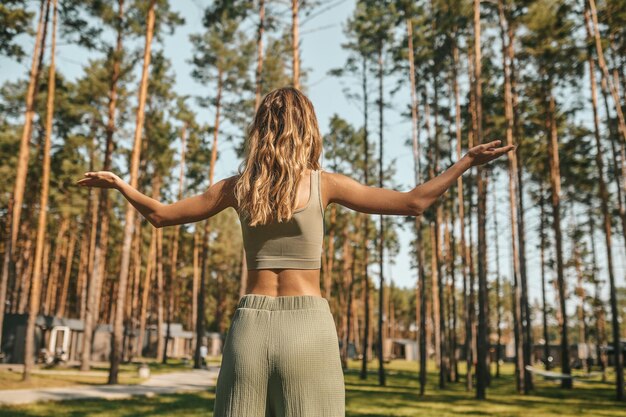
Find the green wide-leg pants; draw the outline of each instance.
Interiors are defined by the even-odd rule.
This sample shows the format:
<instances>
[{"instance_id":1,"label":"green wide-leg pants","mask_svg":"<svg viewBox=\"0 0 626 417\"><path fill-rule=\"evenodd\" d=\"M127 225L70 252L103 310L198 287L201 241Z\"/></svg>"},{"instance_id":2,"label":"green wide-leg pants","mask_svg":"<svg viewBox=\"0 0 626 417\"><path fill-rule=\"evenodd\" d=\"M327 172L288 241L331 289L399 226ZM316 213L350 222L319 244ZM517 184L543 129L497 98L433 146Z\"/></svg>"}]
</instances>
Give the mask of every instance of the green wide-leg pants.
<instances>
[{"instance_id":1,"label":"green wide-leg pants","mask_svg":"<svg viewBox=\"0 0 626 417\"><path fill-rule=\"evenodd\" d=\"M326 298L309 295L285 296L270 296L258 294L246 294L240 298L224 342L222 361L217 380L214 417L345 417L345 385L340 359L338 339L334 321Z\"/></svg>"}]
</instances>

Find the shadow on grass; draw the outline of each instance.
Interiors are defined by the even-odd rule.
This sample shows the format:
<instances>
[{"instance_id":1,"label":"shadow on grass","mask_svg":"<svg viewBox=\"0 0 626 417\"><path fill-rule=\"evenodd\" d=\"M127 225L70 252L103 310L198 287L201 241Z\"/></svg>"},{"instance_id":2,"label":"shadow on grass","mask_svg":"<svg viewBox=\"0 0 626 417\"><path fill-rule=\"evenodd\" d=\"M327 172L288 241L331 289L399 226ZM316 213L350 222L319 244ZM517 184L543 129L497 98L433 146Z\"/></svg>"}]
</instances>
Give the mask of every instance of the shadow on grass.
<instances>
[{"instance_id":1,"label":"shadow on grass","mask_svg":"<svg viewBox=\"0 0 626 417\"><path fill-rule=\"evenodd\" d=\"M355 364L345 371L346 399L346 417L453 417L458 416L517 417L555 417L572 416L623 417L625 405L614 400L615 391L612 383L590 382L577 382L572 390L561 389L557 384L536 378L534 391L529 395L521 395L516 392L512 368L507 367L500 378L493 378L487 393L487 401L476 401L474 391L467 391L465 378L461 377L458 383L448 383L445 389L438 389L438 372L433 368L429 370L425 396L419 396L418 375L415 364L396 362L387 366L386 386L379 386L375 362L370 364L366 380L360 380L359 366ZM215 394L214 387L207 391L172 395L160 395L152 398L140 397L124 400L76 400L57 403L44 403L25 406L0 408L0 417L78 416L112 417L183 416L188 417L211 416L214 405Z\"/></svg>"},{"instance_id":2,"label":"shadow on grass","mask_svg":"<svg viewBox=\"0 0 626 417\"><path fill-rule=\"evenodd\" d=\"M371 365L366 380L361 380L359 370L355 368L345 371L347 416L354 417L408 416L431 417L442 417L468 415L520 417L529 415L538 416L586 416L611 417L624 416L624 404L614 400L614 387L610 383L592 382L577 382L572 390L562 389L552 382L535 379L535 388L530 395L521 395L516 392L514 378L511 372L503 375L499 378L493 378L487 392L487 400L479 401L475 399L475 391L467 391L465 387L466 383L464 376L456 383L447 383L445 389L438 389L438 373L433 370L428 373L427 384L424 396L419 395L418 373L412 370L396 369L392 372L388 372L385 386L379 386L377 369ZM393 370L393 364L387 368Z\"/></svg>"},{"instance_id":3,"label":"shadow on grass","mask_svg":"<svg viewBox=\"0 0 626 417\"><path fill-rule=\"evenodd\" d=\"M116 400L74 400L51 403L39 403L26 406L4 407L0 408L0 417L39 417L52 415L73 417L86 416L111 417L116 416L131 416L135 417L154 416L177 416L204 417L212 415L214 404L214 389L201 392L161 395L153 397L134 397L130 399Z\"/></svg>"}]
</instances>

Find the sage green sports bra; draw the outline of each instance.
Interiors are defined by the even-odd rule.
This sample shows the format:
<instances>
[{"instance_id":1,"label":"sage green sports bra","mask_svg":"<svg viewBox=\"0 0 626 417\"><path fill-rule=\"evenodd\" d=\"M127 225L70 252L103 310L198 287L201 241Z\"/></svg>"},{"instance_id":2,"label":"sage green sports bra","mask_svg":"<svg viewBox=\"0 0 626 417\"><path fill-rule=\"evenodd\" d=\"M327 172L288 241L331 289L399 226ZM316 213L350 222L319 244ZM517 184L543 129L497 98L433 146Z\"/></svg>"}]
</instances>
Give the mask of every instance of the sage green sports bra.
<instances>
[{"instance_id":1,"label":"sage green sports bra","mask_svg":"<svg viewBox=\"0 0 626 417\"><path fill-rule=\"evenodd\" d=\"M298 269L319 269L321 265L321 258L323 247L324 225L324 211L321 200L320 181L320 170L311 170L310 191L307 205L294 211L291 220L282 223L276 222L250 227L239 215L248 269L270 269L275 268Z\"/></svg>"}]
</instances>

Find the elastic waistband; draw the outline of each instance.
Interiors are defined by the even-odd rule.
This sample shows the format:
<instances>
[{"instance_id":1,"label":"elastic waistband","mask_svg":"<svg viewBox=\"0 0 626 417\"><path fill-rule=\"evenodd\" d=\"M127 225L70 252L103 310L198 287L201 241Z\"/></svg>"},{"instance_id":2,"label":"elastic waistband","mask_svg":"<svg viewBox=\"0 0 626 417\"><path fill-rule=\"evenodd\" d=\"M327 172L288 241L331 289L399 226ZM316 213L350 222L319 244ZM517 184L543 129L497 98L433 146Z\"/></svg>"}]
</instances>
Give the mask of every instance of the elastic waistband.
<instances>
[{"instance_id":1,"label":"elastic waistband","mask_svg":"<svg viewBox=\"0 0 626 417\"><path fill-rule=\"evenodd\" d=\"M327 299L323 297L310 295L278 296L272 296L260 294L244 294L239 300L237 308L249 308L267 310L287 310L310 309L322 309L330 312L329 304Z\"/></svg>"}]
</instances>

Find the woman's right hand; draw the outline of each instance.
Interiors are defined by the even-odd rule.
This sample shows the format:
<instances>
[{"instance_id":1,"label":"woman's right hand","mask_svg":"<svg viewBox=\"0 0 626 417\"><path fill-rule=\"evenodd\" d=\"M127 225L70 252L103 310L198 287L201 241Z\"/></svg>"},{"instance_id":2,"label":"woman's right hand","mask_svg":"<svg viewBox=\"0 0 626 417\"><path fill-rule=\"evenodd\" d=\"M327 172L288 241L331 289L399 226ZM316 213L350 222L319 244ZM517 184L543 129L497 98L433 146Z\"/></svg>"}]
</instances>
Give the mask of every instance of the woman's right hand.
<instances>
[{"instance_id":1,"label":"woman's right hand","mask_svg":"<svg viewBox=\"0 0 626 417\"><path fill-rule=\"evenodd\" d=\"M491 142L478 145L470 148L465 156L470 159L471 166L483 165L513 150L517 147L513 145L509 145L501 147L495 147L501 144L501 140L496 140Z\"/></svg>"},{"instance_id":2,"label":"woman's right hand","mask_svg":"<svg viewBox=\"0 0 626 417\"><path fill-rule=\"evenodd\" d=\"M76 184L80 186L96 187L101 188L115 188L119 185L122 180L115 173L107 171L96 171L94 172L86 172L83 178L77 181Z\"/></svg>"}]
</instances>

